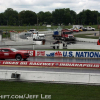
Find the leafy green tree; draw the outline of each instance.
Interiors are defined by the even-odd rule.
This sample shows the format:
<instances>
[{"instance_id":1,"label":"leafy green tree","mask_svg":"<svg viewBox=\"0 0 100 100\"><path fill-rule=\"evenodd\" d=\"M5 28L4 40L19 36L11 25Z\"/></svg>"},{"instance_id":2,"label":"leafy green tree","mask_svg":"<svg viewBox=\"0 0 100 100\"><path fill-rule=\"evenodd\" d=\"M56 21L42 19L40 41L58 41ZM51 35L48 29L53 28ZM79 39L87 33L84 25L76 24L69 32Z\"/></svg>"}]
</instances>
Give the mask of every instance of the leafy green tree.
<instances>
[{"instance_id":1,"label":"leafy green tree","mask_svg":"<svg viewBox=\"0 0 100 100\"><path fill-rule=\"evenodd\" d=\"M52 22L52 14L48 11L49 12L45 12L44 15L44 21L48 23L46 24L51 24Z\"/></svg>"},{"instance_id":2,"label":"leafy green tree","mask_svg":"<svg viewBox=\"0 0 100 100\"><path fill-rule=\"evenodd\" d=\"M100 25L100 18L99 16L97 20L99 25Z\"/></svg>"},{"instance_id":3,"label":"leafy green tree","mask_svg":"<svg viewBox=\"0 0 100 100\"><path fill-rule=\"evenodd\" d=\"M37 13L37 16L38 20L37 18L38 21L41 25L44 24L45 20L45 13L43 11L39 11L41 12Z\"/></svg>"},{"instance_id":4,"label":"leafy green tree","mask_svg":"<svg viewBox=\"0 0 100 100\"><path fill-rule=\"evenodd\" d=\"M65 9L65 8L61 9L54 9L56 10L52 12L52 15L53 23L58 24L60 24L61 26L62 23L66 25L68 25L70 23L76 23L76 12L75 12L72 10L71 10L68 8Z\"/></svg>"},{"instance_id":5,"label":"leafy green tree","mask_svg":"<svg viewBox=\"0 0 100 100\"><path fill-rule=\"evenodd\" d=\"M77 17L78 24L82 25L81 24L83 25L86 24L86 15L84 10L78 14Z\"/></svg>"},{"instance_id":6,"label":"leafy green tree","mask_svg":"<svg viewBox=\"0 0 100 100\"><path fill-rule=\"evenodd\" d=\"M0 13L0 25L6 25L7 23L7 21L5 19L4 13Z\"/></svg>"},{"instance_id":7,"label":"leafy green tree","mask_svg":"<svg viewBox=\"0 0 100 100\"><path fill-rule=\"evenodd\" d=\"M35 12L27 10L26 11L24 10L20 12L19 13L18 15L19 23L20 24L22 25L23 24L29 25L33 25L37 23L37 16Z\"/></svg>"},{"instance_id":8,"label":"leafy green tree","mask_svg":"<svg viewBox=\"0 0 100 100\"><path fill-rule=\"evenodd\" d=\"M92 25L96 24L100 24L100 13L97 11L92 11L88 9L86 10L82 10L80 13L76 14L76 12L72 10L71 10L68 8L56 9L53 11L52 12L52 13L48 11L46 12L40 11L40 12L36 14L35 12L28 10L24 11L26 10L24 10L18 13L17 11L12 9L13 8L8 8L3 12L5 13L0 13L0 25L26 25L24 26L28 25L41 24L41 25L46 24L50 24L55 25L53 24L58 25L58 24L62 25L60 24L68 25L69 23L72 24L78 24L87 25L91 24Z\"/></svg>"},{"instance_id":9,"label":"leafy green tree","mask_svg":"<svg viewBox=\"0 0 100 100\"><path fill-rule=\"evenodd\" d=\"M7 21L7 25L14 25L14 23L17 23L18 17L18 12L17 11L12 9L13 8L7 8L4 13L5 19Z\"/></svg>"},{"instance_id":10,"label":"leafy green tree","mask_svg":"<svg viewBox=\"0 0 100 100\"><path fill-rule=\"evenodd\" d=\"M90 11L89 9L85 11L86 17L86 22L84 22L88 25L92 20L93 16L92 14L92 11Z\"/></svg>"},{"instance_id":11,"label":"leafy green tree","mask_svg":"<svg viewBox=\"0 0 100 100\"><path fill-rule=\"evenodd\" d=\"M99 15L98 11L92 11L92 16L93 16L91 21L93 25L96 24L94 25L98 24L98 15Z\"/></svg>"},{"instance_id":12,"label":"leafy green tree","mask_svg":"<svg viewBox=\"0 0 100 100\"><path fill-rule=\"evenodd\" d=\"M76 24L77 19L77 15L75 11L71 10L70 9L71 21L70 23L72 24Z\"/></svg>"},{"instance_id":13,"label":"leafy green tree","mask_svg":"<svg viewBox=\"0 0 100 100\"><path fill-rule=\"evenodd\" d=\"M97 18L99 14L97 11L92 11L88 9L86 10L84 10L77 15L79 25L80 24L81 24L85 25L83 24L90 25L91 22L91 25L96 24L97 24Z\"/></svg>"},{"instance_id":14,"label":"leafy green tree","mask_svg":"<svg viewBox=\"0 0 100 100\"><path fill-rule=\"evenodd\" d=\"M56 10L52 12L53 23L58 24L56 25L60 24L60 25L64 22L66 13L65 14L64 9L54 9Z\"/></svg>"}]
</instances>

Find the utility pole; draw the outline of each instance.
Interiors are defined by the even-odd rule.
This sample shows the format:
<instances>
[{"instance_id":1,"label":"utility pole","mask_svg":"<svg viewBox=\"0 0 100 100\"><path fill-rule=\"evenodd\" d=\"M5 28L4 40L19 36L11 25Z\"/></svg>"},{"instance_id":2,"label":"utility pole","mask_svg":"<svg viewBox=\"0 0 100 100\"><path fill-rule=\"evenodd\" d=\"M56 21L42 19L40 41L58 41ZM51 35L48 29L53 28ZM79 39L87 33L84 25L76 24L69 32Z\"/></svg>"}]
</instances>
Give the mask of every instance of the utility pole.
<instances>
[{"instance_id":1,"label":"utility pole","mask_svg":"<svg viewBox=\"0 0 100 100\"><path fill-rule=\"evenodd\" d=\"M100 24L99 26L99 39L100 37Z\"/></svg>"},{"instance_id":2,"label":"utility pole","mask_svg":"<svg viewBox=\"0 0 100 100\"><path fill-rule=\"evenodd\" d=\"M8 19L7 21L7 27L8 25Z\"/></svg>"},{"instance_id":3,"label":"utility pole","mask_svg":"<svg viewBox=\"0 0 100 100\"><path fill-rule=\"evenodd\" d=\"M37 32L38 30L38 14L37 16Z\"/></svg>"},{"instance_id":4,"label":"utility pole","mask_svg":"<svg viewBox=\"0 0 100 100\"><path fill-rule=\"evenodd\" d=\"M99 40L100 38L100 26L98 22L98 10L97 12L97 26L99 29Z\"/></svg>"}]
</instances>

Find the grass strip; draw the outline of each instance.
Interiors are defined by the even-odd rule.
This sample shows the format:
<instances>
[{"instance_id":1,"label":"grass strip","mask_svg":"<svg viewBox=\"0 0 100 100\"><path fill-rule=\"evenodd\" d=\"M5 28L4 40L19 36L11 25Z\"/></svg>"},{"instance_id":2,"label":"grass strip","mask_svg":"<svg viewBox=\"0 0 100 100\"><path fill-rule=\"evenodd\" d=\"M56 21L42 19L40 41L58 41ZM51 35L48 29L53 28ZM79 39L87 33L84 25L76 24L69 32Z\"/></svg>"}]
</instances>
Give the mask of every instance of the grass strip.
<instances>
[{"instance_id":1,"label":"grass strip","mask_svg":"<svg viewBox=\"0 0 100 100\"><path fill-rule=\"evenodd\" d=\"M61 84L45 83L35 83L19 82L12 82L4 81L0 81L0 95L22 95L26 94L27 97L28 94L33 95L38 95L40 96L36 99L38 100L42 100L41 97L41 93L43 98L46 95L51 95L51 100L100 100L100 86L88 85L78 85L70 84L72 85L68 84ZM21 100L23 99L19 99L17 100ZM24 100L26 100L25 97ZM29 100L31 99L26 99ZM44 99L47 100L49 99ZM31 100L33 100L32 98Z\"/></svg>"},{"instance_id":2,"label":"grass strip","mask_svg":"<svg viewBox=\"0 0 100 100\"><path fill-rule=\"evenodd\" d=\"M42 50L38 49L35 49L37 50L41 50L40 51L44 50L57 51L100 51L100 50L90 49L40 49Z\"/></svg>"},{"instance_id":3,"label":"grass strip","mask_svg":"<svg viewBox=\"0 0 100 100\"><path fill-rule=\"evenodd\" d=\"M74 34L75 37L86 38L95 39L99 39L99 36L91 36L91 35L95 35L93 33L89 33L87 34ZM90 36L89 36L89 35L90 35Z\"/></svg>"}]
</instances>

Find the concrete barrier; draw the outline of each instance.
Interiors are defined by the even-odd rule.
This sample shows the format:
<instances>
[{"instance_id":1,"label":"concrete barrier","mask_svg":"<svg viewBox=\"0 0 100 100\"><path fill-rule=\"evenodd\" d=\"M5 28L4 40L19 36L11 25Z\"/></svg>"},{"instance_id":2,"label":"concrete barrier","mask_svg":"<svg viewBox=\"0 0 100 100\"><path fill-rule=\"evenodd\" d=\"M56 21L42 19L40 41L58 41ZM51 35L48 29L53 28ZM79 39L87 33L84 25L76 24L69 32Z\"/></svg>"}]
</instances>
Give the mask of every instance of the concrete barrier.
<instances>
[{"instance_id":1,"label":"concrete barrier","mask_svg":"<svg viewBox=\"0 0 100 100\"><path fill-rule=\"evenodd\" d=\"M100 74L90 74L90 83L98 83L99 85L100 81Z\"/></svg>"},{"instance_id":2,"label":"concrete barrier","mask_svg":"<svg viewBox=\"0 0 100 100\"><path fill-rule=\"evenodd\" d=\"M0 41L2 41L2 35L0 33Z\"/></svg>"},{"instance_id":3,"label":"concrete barrier","mask_svg":"<svg viewBox=\"0 0 100 100\"><path fill-rule=\"evenodd\" d=\"M98 39L95 39L83 38L76 38L77 41L86 42L98 43L97 42Z\"/></svg>"},{"instance_id":4,"label":"concrete barrier","mask_svg":"<svg viewBox=\"0 0 100 100\"><path fill-rule=\"evenodd\" d=\"M88 73L77 73L61 72L56 72L40 71L23 71L19 70L21 71L17 70L0 70L0 80L11 80L16 79L18 78L14 78L10 77L12 76L12 73L20 74L20 76L19 80L22 81L31 81L46 82L61 83L74 83L81 84L79 83L84 84L100 84L100 74Z\"/></svg>"}]
</instances>

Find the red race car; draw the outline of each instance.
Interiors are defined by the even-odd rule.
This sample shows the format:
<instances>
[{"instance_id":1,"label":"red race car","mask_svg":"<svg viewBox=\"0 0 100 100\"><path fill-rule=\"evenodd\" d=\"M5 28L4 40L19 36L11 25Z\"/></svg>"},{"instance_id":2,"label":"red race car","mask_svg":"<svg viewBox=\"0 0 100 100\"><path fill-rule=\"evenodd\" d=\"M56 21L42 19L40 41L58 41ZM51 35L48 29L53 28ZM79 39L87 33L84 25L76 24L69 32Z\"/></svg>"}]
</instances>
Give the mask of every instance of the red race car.
<instances>
[{"instance_id":1,"label":"red race car","mask_svg":"<svg viewBox=\"0 0 100 100\"><path fill-rule=\"evenodd\" d=\"M0 51L0 59L16 59L17 61L21 61L22 59L25 60L29 57L29 53L26 52L28 51L21 50L17 50L13 48L1 48Z\"/></svg>"},{"instance_id":2,"label":"red race car","mask_svg":"<svg viewBox=\"0 0 100 100\"><path fill-rule=\"evenodd\" d=\"M14 30L10 30L12 31L8 31L11 32L17 32Z\"/></svg>"},{"instance_id":3,"label":"red race car","mask_svg":"<svg viewBox=\"0 0 100 100\"><path fill-rule=\"evenodd\" d=\"M79 30L77 29L73 29L73 32L79 32Z\"/></svg>"}]
</instances>

